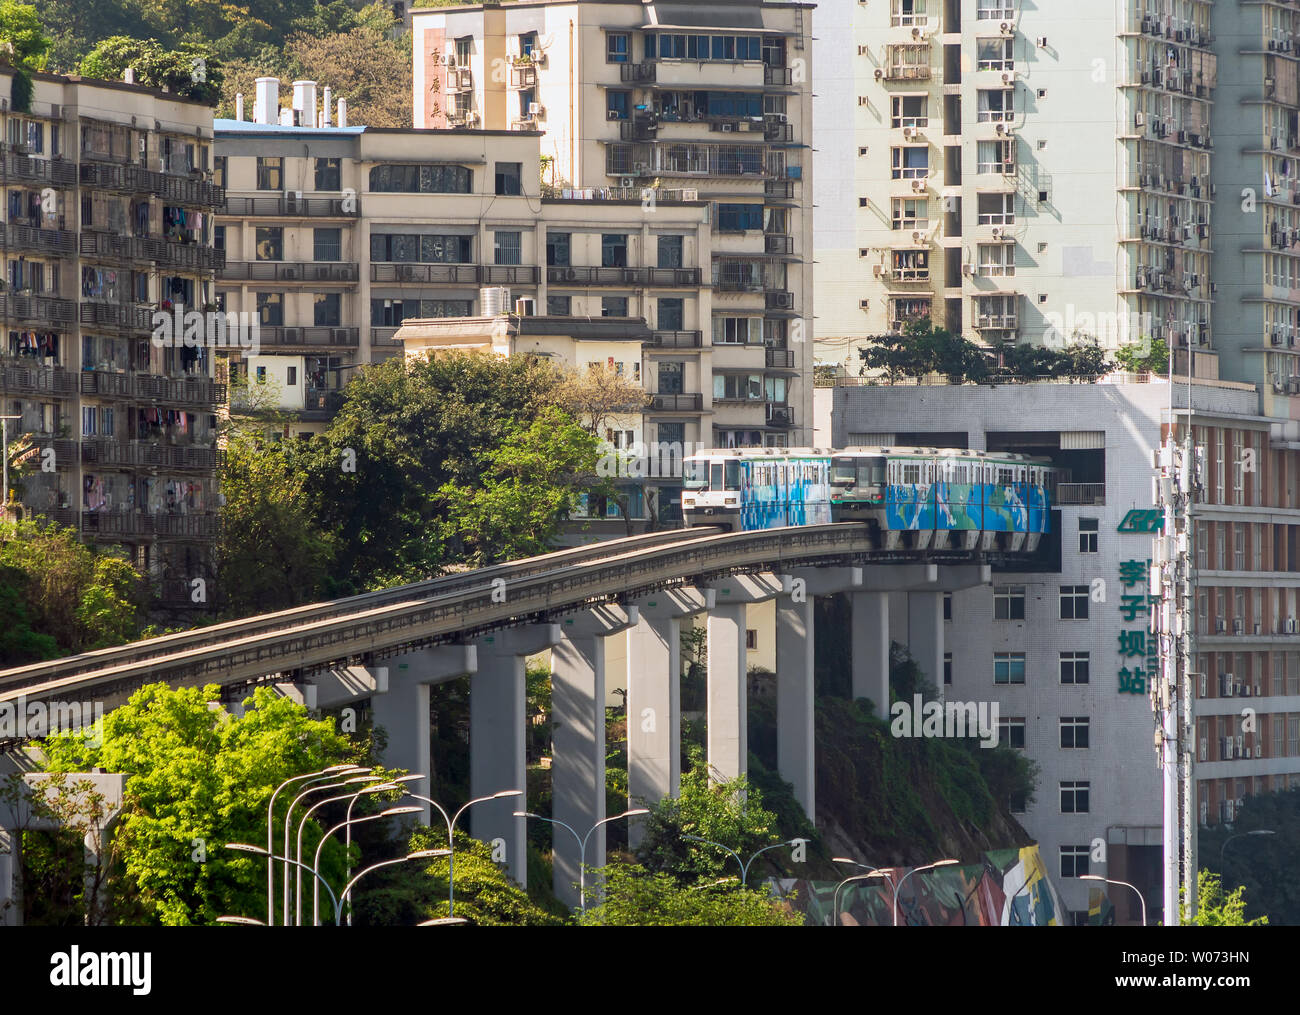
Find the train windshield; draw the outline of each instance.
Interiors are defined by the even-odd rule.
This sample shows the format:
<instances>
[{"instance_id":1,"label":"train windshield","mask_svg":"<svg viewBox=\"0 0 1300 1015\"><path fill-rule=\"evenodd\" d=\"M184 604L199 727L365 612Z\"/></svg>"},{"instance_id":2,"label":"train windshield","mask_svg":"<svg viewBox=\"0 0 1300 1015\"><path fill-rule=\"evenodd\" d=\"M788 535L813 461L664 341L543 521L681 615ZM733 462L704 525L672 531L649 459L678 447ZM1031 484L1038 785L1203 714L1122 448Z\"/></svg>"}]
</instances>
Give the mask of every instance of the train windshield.
<instances>
[{"instance_id":1,"label":"train windshield","mask_svg":"<svg viewBox=\"0 0 1300 1015\"><path fill-rule=\"evenodd\" d=\"M839 486L852 486L856 481L856 461L852 458L833 458L832 463L830 480L832 485Z\"/></svg>"},{"instance_id":2,"label":"train windshield","mask_svg":"<svg viewBox=\"0 0 1300 1015\"><path fill-rule=\"evenodd\" d=\"M736 491L740 489L740 463L735 460L709 462L697 460L689 460L684 463L684 488L689 490Z\"/></svg>"},{"instance_id":3,"label":"train windshield","mask_svg":"<svg viewBox=\"0 0 1300 1015\"><path fill-rule=\"evenodd\" d=\"M886 460L882 457L857 459L857 485L862 486L880 486L885 484Z\"/></svg>"},{"instance_id":4,"label":"train windshield","mask_svg":"<svg viewBox=\"0 0 1300 1015\"><path fill-rule=\"evenodd\" d=\"M703 490L708 488L708 474L709 462L700 460L687 460L683 466L683 485L686 490Z\"/></svg>"}]
</instances>

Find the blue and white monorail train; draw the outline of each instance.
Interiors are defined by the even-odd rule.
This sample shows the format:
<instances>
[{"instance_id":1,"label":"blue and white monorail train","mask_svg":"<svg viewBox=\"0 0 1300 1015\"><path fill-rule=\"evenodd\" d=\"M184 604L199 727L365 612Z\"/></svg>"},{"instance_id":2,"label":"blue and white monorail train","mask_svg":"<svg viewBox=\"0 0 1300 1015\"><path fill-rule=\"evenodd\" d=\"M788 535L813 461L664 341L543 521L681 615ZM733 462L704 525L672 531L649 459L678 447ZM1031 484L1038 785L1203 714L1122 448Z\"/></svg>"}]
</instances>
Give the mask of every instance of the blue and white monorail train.
<instances>
[{"instance_id":1,"label":"blue and white monorail train","mask_svg":"<svg viewBox=\"0 0 1300 1015\"><path fill-rule=\"evenodd\" d=\"M1055 472L1050 460L1012 453L912 447L856 447L839 450L811 449L727 449L700 452L684 460L683 511L687 525L719 525L738 532L835 521L867 522L883 549L1035 550L1042 534L1048 532Z\"/></svg>"}]
</instances>

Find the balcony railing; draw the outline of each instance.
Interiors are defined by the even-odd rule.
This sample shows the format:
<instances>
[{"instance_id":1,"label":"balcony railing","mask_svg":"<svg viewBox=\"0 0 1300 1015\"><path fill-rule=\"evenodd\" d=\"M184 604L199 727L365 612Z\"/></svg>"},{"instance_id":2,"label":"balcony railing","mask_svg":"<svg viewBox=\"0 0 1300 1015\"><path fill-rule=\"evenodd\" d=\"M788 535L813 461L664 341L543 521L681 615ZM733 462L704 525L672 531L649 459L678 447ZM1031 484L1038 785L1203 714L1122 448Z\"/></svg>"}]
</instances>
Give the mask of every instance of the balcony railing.
<instances>
[{"instance_id":1,"label":"balcony railing","mask_svg":"<svg viewBox=\"0 0 1300 1015\"><path fill-rule=\"evenodd\" d=\"M405 344L395 339L399 327L397 326L370 327L370 345L377 347L402 349Z\"/></svg>"},{"instance_id":2,"label":"balcony railing","mask_svg":"<svg viewBox=\"0 0 1300 1015\"><path fill-rule=\"evenodd\" d=\"M0 317L22 321L51 323L56 325L71 323L77 321L77 304L73 301L57 298L7 294L0 294Z\"/></svg>"},{"instance_id":3,"label":"balcony railing","mask_svg":"<svg viewBox=\"0 0 1300 1015\"><path fill-rule=\"evenodd\" d=\"M767 162L768 149L765 144L724 144L669 142L652 142L636 144L609 144L606 149L606 175L632 178L665 175L686 176L713 176L751 178L772 177L776 169Z\"/></svg>"},{"instance_id":4,"label":"balcony railing","mask_svg":"<svg viewBox=\"0 0 1300 1015\"><path fill-rule=\"evenodd\" d=\"M12 145L4 144L0 146L3 153L0 157L0 170L8 181L28 181L48 183L61 187L71 187L77 184L77 170L75 164L61 159L50 160L37 157L31 157L15 151Z\"/></svg>"},{"instance_id":5,"label":"balcony railing","mask_svg":"<svg viewBox=\"0 0 1300 1015\"><path fill-rule=\"evenodd\" d=\"M769 254L784 255L792 255L794 246L793 236L782 234L765 233L765 252Z\"/></svg>"},{"instance_id":6,"label":"balcony railing","mask_svg":"<svg viewBox=\"0 0 1300 1015\"><path fill-rule=\"evenodd\" d=\"M356 283L359 278L359 265L354 262L320 262L236 261L227 263L219 277L224 280L329 282Z\"/></svg>"},{"instance_id":7,"label":"balcony railing","mask_svg":"<svg viewBox=\"0 0 1300 1015\"><path fill-rule=\"evenodd\" d=\"M184 175L150 170L138 165L128 165L112 162L82 161L80 168L81 185L130 193L150 193L182 205L195 206L219 210L225 202L225 190L192 173Z\"/></svg>"},{"instance_id":8,"label":"balcony railing","mask_svg":"<svg viewBox=\"0 0 1300 1015\"><path fill-rule=\"evenodd\" d=\"M647 83L656 81L657 71L657 64L651 61L640 63L630 63L622 64L620 68L621 81L627 83Z\"/></svg>"},{"instance_id":9,"label":"balcony railing","mask_svg":"<svg viewBox=\"0 0 1300 1015\"><path fill-rule=\"evenodd\" d=\"M219 269L225 265L225 252L204 245L176 243L149 237L133 237L97 232L82 232L79 236L79 248L82 256L155 261L164 266L200 271Z\"/></svg>"},{"instance_id":10,"label":"balcony railing","mask_svg":"<svg viewBox=\"0 0 1300 1015\"><path fill-rule=\"evenodd\" d=\"M767 347L765 353L765 364L767 368L784 369L795 369L795 357L794 350Z\"/></svg>"},{"instance_id":11,"label":"balcony railing","mask_svg":"<svg viewBox=\"0 0 1300 1015\"><path fill-rule=\"evenodd\" d=\"M134 304L84 301L79 304L78 316L81 324L135 331L152 331L154 324L154 307Z\"/></svg>"},{"instance_id":12,"label":"balcony railing","mask_svg":"<svg viewBox=\"0 0 1300 1015\"><path fill-rule=\"evenodd\" d=\"M224 209L218 213L229 216L262 217L358 217L360 213L360 198L297 198L293 196L278 195L265 197L226 197Z\"/></svg>"},{"instance_id":13,"label":"balcony railing","mask_svg":"<svg viewBox=\"0 0 1300 1015\"><path fill-rule=\"evenodd\" d=\"M43 368L12 366L0 367L0 385L6 392L60 395L75 394L78 389L77 374L60 368Z\"/></svg>"},{"instance_id":14,"label":"balcony railing","mask_svg":"<svg viewBox=\"0 0 1300 1015\"><path fill-rule=\"evenodd\" d=\"M59 255L74 255L77 250L76 233L64 230L42 228L11 222L7 224L0 222L0 241L10 247L21 248Z\"/></svg>"},{"instance_id":15,"label":"balcony railing","mask_svg":"<svg viewBox=\"0 0 1300 1015\"><path fill-rule=\"evenodd\" d=\"M216 512L194 512L187 514L151 514L131 512L86 511L81 514L80 527L83 534L116 537L147 536L167 536L206 539L213 538L218 534L219 516Z\"/></svg>"},{"instance_id":16,"label":"balcony railing","mask_svg":"<svg viewBox=\"0 0 1300 1015\"><path fill-rule=\"evenodd\" d=\"M766 406L766 418L769 426L790 427L794 425L793 409L790 405L768 402Z\"/></svg>"},{"instance_id":17,"label":"balcony railing","mask_svg":"<svg viewBox=\"0 0 1300 1015\"><path fill-rule=\"evenodd\" d=\"M771 86L788 86L793 84L793 69L788 67L781 67L764 65L764 84Z\"/></svg>"},{"instance_id":18,"label":"balcony railing","mask_svg":"<svg viewBox=\"0 0 1300 1015\"><path fill-rule=\"evenodd\" d=\"M537 285L540 270L534 265L424 264L413 263L371 263L370 276L372 282L390 282L434 283L464 285Z\"/></svg>"},{"instance_id":19,"label":"balcony railing","mask_svg":"<svg viewBox=\"0 0 1300 1015\"><path fill-rule=\"evenodd\" d=\"M703 397L701 393L683 393L679 394L652 394L651 411L682 412L697 412L702 411Z\"/></svg>"},{"instance_id":20,"label":"balcony railing","mask_svg":"<svg viewBox=\"0 0 1300 1015\"><path fill-rule=\"evenodd\" d=\"M702 333L698 331L668 331L652 331L649 346L661 348L700 348L702 344Z\"/></svg>"},{"instance_id":21,"label":"balcony railing","mask_svg":"<svg viewBox=\"0 0 1300 1015\"><path fill-rule=\"evenodd\" d=\"M478 265L480 284L486 285L537 285L539 277L539 269L533 265Z\"/></svg>"},{"instance_id":22,"label":"balcony railing","mask_svg":"<svg viewBox=\"0 0 1300 1015\"><path fill-rule=\"evenodd\" d=\"M613 268L574 266L554 266L547 269L548 282L587 285L629 285L643 287L666 287L699 286L701 276L699 268L664 268L642 267Z\"/></svg>"},{"instance_id":23,"label":"balcony railing","mask_svg":"<svg viewBox=\"0 0 1300 1015\"><path fill-rule=\"evenodd\" d=\"M53 464L56 469L69 468L76 464L78 457L76 440L58 438L48 435L41 434L32 436L31 444L43 450L48 449L53 450Z\"/></svg>"},{"instance_id":24,"label":"balcony railing","mask_svg":"<svg viewBox=\"0 0 1300 1015\"><path fill-rule=\"evenodd\" d=\"M259 334L261 346L299 346L356 347L359 343L359 327L339 327L321 326L301 327L261 326Z\"/></svg>"},{"instance_id":25,"label":"balcony railing","mask_svg":"<svg viewBox=\"0 0 1300 1015\"><path fill-rule=\"evenodd\" d=\"M226 452L217 449L195 446L182 446L145 442L123 442L95 439L86 439L81 442L81 462L86 465L164 468L203 471L213 471L224 465Z\"/></svg>"},{"instance_id":26,"label":"balcony railing","mask_svg":"<svg viewBox=\"0 0 1300 1015\"><path fill-rule=\"evenodd\" d=\"M80 389L83 394L143 399L192 405L220 405L226 403L227 385L202 378L176 378L150 374L118 373L103 371L81 371L80 376Z\"/></svg>"},{"instance_id":27,"label":"balcony railing","mask_svg":"<svg viewBox=\"0 0 1300 1015\"><path fill-rule=\"evenodd\" d=\"M1105 483L1058 483L1056 489L1056 495L1055 500L1058 505L1075 505L1100 506L1105 504Z\"/></svg>"},{"instance_id":28,"label":"balcony railing","mask_svg":"<svg viewBox=\"0 0 1300 1015\"><path fill-rule=\"evenodd\" d=\"M765 197L781 200L793 200L795 196L794 191L794 182L790 180L766 180L764 186Z\"/></svg>"}]
</instances>

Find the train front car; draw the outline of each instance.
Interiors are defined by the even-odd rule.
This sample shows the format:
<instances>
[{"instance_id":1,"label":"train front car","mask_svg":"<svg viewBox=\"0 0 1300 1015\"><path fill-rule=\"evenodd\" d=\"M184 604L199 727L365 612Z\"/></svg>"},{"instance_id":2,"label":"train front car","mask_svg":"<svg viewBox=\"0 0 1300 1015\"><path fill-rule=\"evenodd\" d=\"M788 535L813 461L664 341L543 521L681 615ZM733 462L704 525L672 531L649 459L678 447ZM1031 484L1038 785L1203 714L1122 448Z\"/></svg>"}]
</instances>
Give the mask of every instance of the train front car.
<instances>
[{"instance_id":1,"label":"train front car","mask_svg":"<svg viewBox=\"0 0 1300 1015\"><path fill-rule=\"evenodd\" d=\"M715 525L734 531L741 531L741 492L742 476L740 452L736 450L713 450L686 457L683 461L683 484L682 507L686 526Z\"/></svg>"},{"instance_id":2,"label":"train front car","mask_svg":"<svg viewBox=\"0 0 1300 1015\"><path fill-rule=\"evenodd\" d=\"M888 449L880 448L849 447L832 453L830 478L832 521L867 522L875 533L885 528L886 469Z\"/></svg>"},{"instance_id":3,"label":"train front car","mask_svg":"<svg viewBox=\"0 0 1300 1015\"><path fill-rule=\"evenodd\" d=\"M830 453L812 449L783 449L755 448L703 451L684 460L683 512L687 526L718 525L733 531L755 531L797 525L817 524L832 521L829 483Z\"/></svg>"}]
</instances>

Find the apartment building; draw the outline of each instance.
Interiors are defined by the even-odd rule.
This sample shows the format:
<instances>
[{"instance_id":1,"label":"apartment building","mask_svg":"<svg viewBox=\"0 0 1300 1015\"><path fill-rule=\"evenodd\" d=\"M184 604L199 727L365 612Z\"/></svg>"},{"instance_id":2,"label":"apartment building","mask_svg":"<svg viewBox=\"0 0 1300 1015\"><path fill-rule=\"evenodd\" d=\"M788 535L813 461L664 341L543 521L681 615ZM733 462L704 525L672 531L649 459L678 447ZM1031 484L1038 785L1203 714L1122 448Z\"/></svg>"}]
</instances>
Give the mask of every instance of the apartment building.
<instances>
[{"instance_id":1,"label":"apartment building","mask_svg":"<svg viewBox=\"0 0 1300 1015\"><path fill-rule=\"evenodd\" d=\"M413 10L415 125L539 131L548 194L610 194L634 201L649 228L662 216L665 194L705 203L711 246L701 300L698 353L708 387L698 413L693 409L664 436L652 423L651 439L668 440L683 427L700 427L703 441L719 446L786 446L811 441L812 302L811 131L811 4L722 1L706 5L632 0L527 1ZM679 389L674 354L655 358L647 383L660 395L674 395ZM632 304L654 299L645 285L565 275L574 296L611 283L626 287Z\"/></svg>"},{"instance_id":2,"label":"apartment building","mask_svg":"<svg viewBox=\"0 0 1300 1015\"><path fill-rule=\"evenodd\" d=\"M820 358L858 372L863 341L923 317L994 349L1010 342L1060 346L1086 334L1110 349L1149 336L1164 337L1177 351L1182 373L1191 349L1197 376L1219 377L1218 342L1212 339L1218 263L1239 256L1214 243L1216 187L1230 189L1214 124L1240 118L1239 104L1219 93L1219 58L1237 60L1238 35L1211 24L1211 19L1240 21L1241 12L1197 0L1128 0L1114 8L1027 5L1015 0L888 0L839 8L842 33L822 33L817 54L837 87L818 91L818 215L843 224L831 237L838 267L819 277ZM1262 295L1257 274L1244 298ZM841 125L852 119L852 142Z\"/></svg>"},{"instance_id":3,"label":"apartment building","mask_svg":"<svg viewBox=\"0 0 1300 1015\"><path fill-rule=\"evenodd\" d=\"M1097 385L1033 384L994 388L963 386L841 386L831 390L834 444L896 443L1026 452L1050 457L1061 471L1051 529L1037 560L1014 569L994 567L993 586L954 593L945 611L945 674L935 683L949 700L999 702L1002 741L1025 752L1041 769L1035 799L1011 804L1025 828L1039 841L1067 907L1086 918L1091 894L1080 874L1101 874L1138 885L1156 914L1161 893L1162 781L1154 746L1155 718L1148 696L1157 653L1149 628L1146 569L1159 516L1152 516L1151 461L1170 419L1170 385L1118 374ZM1300 786L1300 635L1296 635L1300 588L1300 507L1294 494L1300 451L1293 424L1260 413L1261 396L1251 384L1201 378L1190 385L1193 435L1207 462L1204 495L1196 510L1196 776L1201 824L1231 823L1245 796ZM1111 895L1121 921L1139 920L1137 899ZM1178 383L1173 394L1176 420L1185 427L1189 385ZM1094 860L1096 840L1105 842L1106 863ZM1243 716L1247 706L1259 717L1255 729Z\"/></svg>"},{"instance_id":4,"label":"apartment building","mask_svg":"<svg viewBox=\"0 0 1300 1015\"><path fill-rule=\"evenodd\" d=\"M166 603L191 604L194 579L211 577L211 548L217 521L215 412L225 400L224 386L213 382L213 348L155 339L158 314L197 309L213 299L213 278L223 256L212 248L213 216L224 196L211 181L212 114L210 107L162 92L119 82L35 74L31 109L19 110L0 99L4 143L0 156L0 187L5 193L0 247L5 273L0 309L5 339L0 348L0 399L10 440L24 436L32 449L13 487L23 511L76 527L85 539L124 545ZM10 75L0 73L0 93L9 94Z\"/></svg>"}]
</instances>

